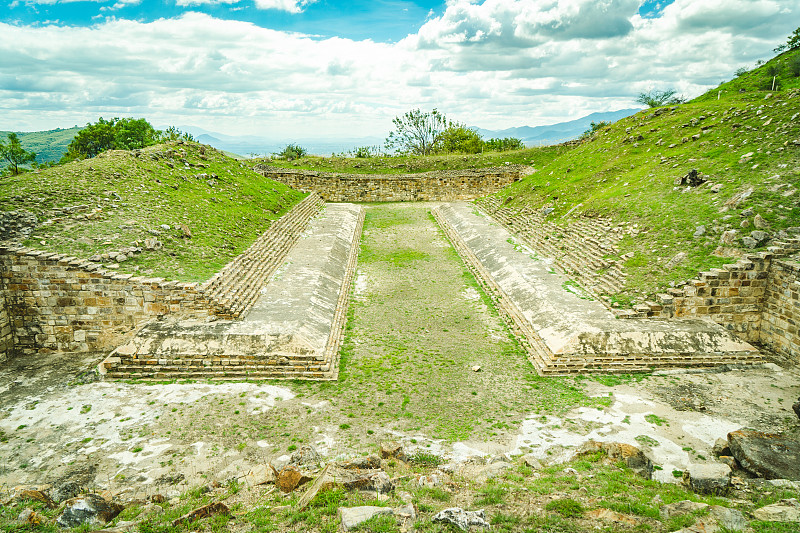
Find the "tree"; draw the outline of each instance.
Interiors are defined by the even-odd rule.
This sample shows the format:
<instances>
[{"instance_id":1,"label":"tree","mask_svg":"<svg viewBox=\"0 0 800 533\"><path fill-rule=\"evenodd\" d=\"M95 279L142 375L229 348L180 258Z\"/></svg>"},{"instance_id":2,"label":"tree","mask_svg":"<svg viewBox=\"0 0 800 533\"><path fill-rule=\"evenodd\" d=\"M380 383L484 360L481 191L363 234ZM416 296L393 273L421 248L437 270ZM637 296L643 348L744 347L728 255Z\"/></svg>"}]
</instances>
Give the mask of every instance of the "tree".
<instances>
[{"instance_id":1,"label":"tree","mask_svg":"<svg viewBox=\"0 0 800 533\"><path fill-rule=\"evenodd\" d=\"M798 27L789 37L785 46L789 50L800 49L800 27Z\"/></svg>"},{"instance_id":2,"label":"tree","mask_svg":"<svg viewBox=\"0 0 800 533\"><path fill-rule=\"evenodd\" d=\"M307 154L307 150L301 146L296 144L288 144L282 151L272 154L280 158L283 158L289 161L303 157Z\"/></svg>"},{"instance_id":3,"label":"tree","mask_svg":"<svg viewBox=\"0 0 800 533\"><path fill-rule=\"evenodd\" d=\"M645 105L651 108L669 105L684 103L686 99L682 96L675 96L676 92L674 89L660 90L652 89L645 93L640 93L635 102Z\"/></svg>"},{"instance_id":4,"label":"tree","mask_svg":"<svg viewBox=\"0 0 800 533\"><path fill-rule=\"evenodd\" d=\"M171 126L162 131L158 132L159 141L175 141L179 140L191 142L194 142L195 140L192 134L183 131L179 129L174 126Z\"/></svg>"},{"instance_id":5,"label":"tree","mask_svg":"<svg viewBox=\"0 0 800 533\"><path fill-rule=\"evenodd\" d=\"M587 139L591 137L598 131L605 127L610 125L612 123L609 121L602 121L595 123L593 120L590 124L590 128L583 132L580 139Z\"/></svg>"},{"instance_id":6,"label":"tree","mask_svg":"<svg viewBox=\"0 0 800 533\"><path fill-rule=\"evenodd\" d=\"M84 129L80 131L68 146L66 154L62 158L61 163L79 159L92 158L107 150L114 149L121 149L128 150L142 148L155 144L162 138L161 132L155 130L145 118L138 119L126 118L114 118L107 120L100 117L97 123L93 124L89 123Z\"/></svg>"},{"instance_id":7,"label":"tree","mask_svg":"<svg viewBox=\"0 0 800 533\"><path fill-rule=\"evenodd\" d=\"M423 112L419 109L408 111L404 115L393 118L395 130L390 133L385 142L387 149L403 153L410 153L418 155L429 155L434 152L442 133L447 127L447 118L435 108L430 112Z\"/></svg>"},{"instance_id":8,"label":"tree","mask_svg":"<svg viewBox=\"0 0 800 533\"><path fill-rule=\"evenodd\" d=\"M27 163L34 163L36 158L36 154L25 150L21 145L20 141L16 133L9 133L7 137L9 142L5 143L0 140L0 158L8 162L11 167L13 176L19 174L19 165L23 165Z\"/></svg>"},{"instance_id":9,"label":"tree","mask_svg":"<svg viewBox=\"0 0 800 533\"><path fill-rule=\"evenodd\" d=\"M440 134L436 143L436 151L444 153L479 153L483 151L484 143L480 135L473 129L469 128L464 124L456 122L450 122L447 128Z\"/></svg>"}]
</instances>

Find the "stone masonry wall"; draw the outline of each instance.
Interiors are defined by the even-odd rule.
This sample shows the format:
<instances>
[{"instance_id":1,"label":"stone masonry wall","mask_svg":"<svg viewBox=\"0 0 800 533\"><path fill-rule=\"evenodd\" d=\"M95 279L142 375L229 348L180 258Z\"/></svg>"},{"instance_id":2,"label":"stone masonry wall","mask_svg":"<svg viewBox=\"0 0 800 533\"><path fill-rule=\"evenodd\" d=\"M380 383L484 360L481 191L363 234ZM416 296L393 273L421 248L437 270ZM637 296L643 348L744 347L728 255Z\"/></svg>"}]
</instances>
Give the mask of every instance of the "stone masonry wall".
<instances>
[{"instance_id":1,"label":"stone masonry wall","mask_svg":"<svg viewBox=\"0 0 800 533\"><path fill-rule=\"evenodd\" d=\"M477 204L499 222L523 239L530 247L546 256L554 259L559 269L575 278L580 285L595 294L614 294L624 288L625 276L620 266L615 260L605 259L609 255L619 255L617 245L627 230L607 219L599 218L579 218L567 225L547 221L540 211L529 209L518 209L502 207L498 199L489 197L478 200Z\"/></svg>"},{"instance_id":2,"label":"stone masonry wall","mask_svg":"<svg viewBox=\"0 0 800 533\"><path fill-rule=\"evenodd\" d=\"M103 270L100 265L73 257L24 248L0 247L0 295L5 288L5 305L0 305L0 348L5 347L0 353L23 355L61 351L74 352L107 350L119 345L127 334L154 317L178 313L191 317L203 317L216 312L228 317L236 310L244 309L263 284L266 276L280 265L288 250L303 231L308 221L319 209L320 197L310 196L277 221L246 251L232 261L217 275L204 284L167 281L162 278L145 278Z\"/></svg>"},{"instance_id":3,"label":"stone masonry wall","mask_svg":"<svg viewBox=\"0 0 800 533\"><path fill-rule=\"evenodd\" d=\"M13 338L12 325L6 304L5 291L2 287L2 280L0 280L0 363L6 361L11 355L11 351L13 344Z\"/></svg>"},{"instance_id":4,"label":"stone masonry wall","mask_svg":"<svg viewBox=\"0 0 800 533\"><path fill-rule=\"evenodd\" d=\"M341 174L280 168L263 165L254 166L254 170L272 179L280 181L297 190L307 192L316 191L327 202L439 201L450 201L474 199L497 191L509 184L519 180L528 168L520 165L510 165L505 167L469 170L421 173L417 174L393 175Z\"/></svg>"},{"instance_id":5,"label":"stone masonry wall","mask_svg":"<svg viewBox=\"0 0 800 533\"><path fill-rule=\"evenodd\" d=\"M800 261L796 260L775 260L770 271L761 325L760 342L768 346L776 352L790 358L800 364Z\"/></svg>"}]
</instances>

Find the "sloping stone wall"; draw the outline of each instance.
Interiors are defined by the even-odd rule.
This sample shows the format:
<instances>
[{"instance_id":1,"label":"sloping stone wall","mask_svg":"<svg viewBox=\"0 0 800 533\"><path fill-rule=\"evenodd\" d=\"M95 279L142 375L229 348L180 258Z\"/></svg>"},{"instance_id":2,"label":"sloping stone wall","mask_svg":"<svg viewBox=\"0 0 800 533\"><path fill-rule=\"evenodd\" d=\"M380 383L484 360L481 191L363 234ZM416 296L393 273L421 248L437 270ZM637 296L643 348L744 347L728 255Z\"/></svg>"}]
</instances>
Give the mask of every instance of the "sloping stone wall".
<instances>
[{"instance_id":1,"label":"sloping stone wall","mask_svg":"<svg viewBox=\"0 0 800 533\"><path fill-rule=\"evenodd\" d=\"M11 351L13 344L13 338L12 325L6 304L5 291L2 286L2 280L0 280L0 363L6 361L11 355Z\"/></svg>"},{"instance_id":2,"label":"sloping stone wall","mask_svg":"<svg viewBox=\"0 0 800 533\"><path fill-rule=\"evenodd\" d=\"M0 247L0 289L5 288L5 305L0 307L0 347L7 346L0 353L12 353L19 355L54 352L79 352L109 350L120 344L127 334L154 317L176 314L199 318L216 312L225 317L237 316L252 304L265 280L278 266L323 202L314 194L297 205L268 229L253 245L223 268L220 273L204 284L167 281L162 278L146 278L103 270L100 265L73 257L24 248ZM7 321L11 327L2 326Z\"/></svg>"},{"instance_id":3,"label":"sloping stone wall","mask_svg":"<svg viewBox=\"0 0 800 533\"><path fill-rule=\"evenodd\" d=\"M796 260L775 260L770 271L762 317L760 341L778 353L788 357L800 364L800 261Z\"/></svg>"},{"instance_id":4,"label":"sloping stone wall","mask_svg":"<svg viewBox=\"0 0 800 533\"><path fill-rule=\"evenodd\" d=\"M471 200L497 191L509 184L519 180L529 168L521 165L510 165L505 167L452 171L438 171L416 174L390 175L344 174L280 168L261 164L255 166L254 170L269 178L282 182L295 189L305 192L317 191L326 202L389 202L412 201L444 201Z\"/></svg>"},{"instance_id":5,"label":"sloping stone wall","mask_svg":"<svg viewBox=\"0 0 800 533\"><path fill-rule=\"evenodd\" d=\"M517 209L503 207L498 199L490 197L479 199L476 203L496 220L520 237L536 251L554 260L560 270L574 277L579 284L595 294L613 294L619 292L625 285L625 274L617 261L606 259L608 255L619 255L617 245L627 231L607 218L578 218L567 226L548 221L540 212L532 209Z\"/></svg>"}]
</instances>

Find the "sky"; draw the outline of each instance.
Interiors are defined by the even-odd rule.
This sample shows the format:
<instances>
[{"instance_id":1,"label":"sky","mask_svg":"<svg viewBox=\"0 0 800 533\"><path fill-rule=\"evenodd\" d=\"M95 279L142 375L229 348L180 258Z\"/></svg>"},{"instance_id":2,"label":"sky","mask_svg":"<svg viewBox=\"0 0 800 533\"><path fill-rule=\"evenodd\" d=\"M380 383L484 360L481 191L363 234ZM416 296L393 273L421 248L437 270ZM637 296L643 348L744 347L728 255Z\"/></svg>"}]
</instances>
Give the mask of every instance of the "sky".
<instances>
[{"instance_id":1,"label":"sky","mask_svg":"<svg viewBox=\"0 0 800 533\"><path fill-rule=\"evenodd\" d=\"M673 89L691 98L731 78L737 69L770 57L800 23L800 0L267 0L0 0L0 130L33 131L87 124L101 117L144 117L156 126L192 126L230 135L252 135L276 139L385 137L392 128L392 119L412 109L440 110L453 120L488 129L544 125L575 119L594 112L637 107L636 95L652 89Z\"/></svg>"}]
</instances>

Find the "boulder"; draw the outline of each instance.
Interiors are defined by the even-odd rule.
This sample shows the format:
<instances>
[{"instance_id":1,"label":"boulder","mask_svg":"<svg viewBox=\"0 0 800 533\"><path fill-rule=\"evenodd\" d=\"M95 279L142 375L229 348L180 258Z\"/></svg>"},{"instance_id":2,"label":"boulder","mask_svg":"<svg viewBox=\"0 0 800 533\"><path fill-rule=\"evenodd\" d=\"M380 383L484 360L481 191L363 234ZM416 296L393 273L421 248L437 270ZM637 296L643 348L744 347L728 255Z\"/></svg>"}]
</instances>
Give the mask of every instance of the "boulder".
<instances>
[{"instance_id":1,"label":"boulder","mask_svg":"<svg viewBox=\"0 0 800 533\"><path fill-rule=\"evenodd\" d=\"M342 507L338 509L338 513L341 520L342 528L346 531L353 529L362 523L376 516L385 515L394 515L393 509L387 507L365 506L358 507L346 508Z\"/></svg>"},{"instance_id":2,"label":"boulder","mask_svg":"<svg viewBox=\"0 0 800 533\"><path fill-rule=\"evenodd\" d=\"M709 514L707 518L703 519L703 523L716 522L717 530L738 531L742 531L746 530L749 524L742 512L736 509L715 505L709 506ZM711 530L707 525L706 532Z\"/></svg>"},{"instance_id":3,"label":"boulder","mask_svg":"<svg viewBox=\"0 0 800 533\"><path fill-rule=\"evenodd\" d=\"M756 214L753 221L754 225L757 229L767 229L769 228L769 224L760 214Z\"/></svg>"},{"instance_id":4,"label":"boulder","mask_svg":"<svg viewBox=\"0 0 800 533\"><path fill-rule=\"evenodd\" d=\"M44 491L31 489L23 489L15 495L14 500L17 501L23 501L30 500L37 501L52 509L56 507L54 502Z\"/></svg>"},{"instance_id":5,"label":"boulder","mask_svg":"<svg viewBox=\"0 0 800 533\"><path fill-rule=\"evenodd\" d=\"M762 246L768 242L770 238L770 236L768 233L761 230L755 230L750 233L750 237L757 243L757 246Z\"/></svg>"},{"instance_id":6,"label":"boulder","mask_svg":"<svg viewBox=\"0 0 800 533\"><path fill-rule=\"evenodd\" d=\"M176 527L181 524L188 523L204 518L219 514L230 515L230 510L223 502L216 502L197 508L182 516L176 519L172 523L173 527Z\"/></svg>"},{"instance_id":7,"label":"boulder","mask_svg":"<svg viewBox=\"0 0 800 533\"><path fill-rule=\"evenodd\" d=\"M288 493L293 491L298 487L311 480L312 478L293 465L288 465L279 472L275 482L277 487L284 493Z\"/></svg>"},{"instance_id":8,"label":"boulder","mask_svg":"<svg viewBox=\"0 0 800 533\"><path fill-rule=\"evenodd\" d=\"M686 500L681 500L683 501L674 502L670 504L662 505L659 509L659 513L662 520L667 520L673 517L680 516L698 511L707 507L708 507L708 504Z\"/></svg>"},{"instance_id":9,"label":"boulder","mask_svg":"<svg viewBox=\"0 0 800 533\"><path fill-rule=\"evenodd\" d=\"M781 500L780 502L757 509L753 512L754 517L758 520L777 522L800 522L800 502L794 498Z\"/></svg>"},{"instance_id":10,"label":"boulder","mask_svg":"<svg viewBox=\"0 0 800 533\"><path fill-rule=\"evenodd\" d=\"M390 441L381 443L381 459L398 459L405 462L408 461L408 457L404 451L402 445L395 441Z\"/></svg>"},{"instance_id":11,"label":"boulder","mask_svg":"<svg viewBox=\"0 0 800 533\"><path fill-rule=\"evenodd\" d=\"M123 509L123 506L106 500L97 494L86 494L67 500L64 504L64 509L55 522L61 527L70 528L78 527L84 524L89 524L94 526L104 524L116 517Z\"/></svg>"},{"instance_id":12,"label":"boulder","mask_svg":"<svg viewBox=\"0 0 800 533\"><path fill-rule=\"evenodd\" d=\"M769 479L779 479L800 480L800 442L785 436L746 429L741 429L728 434L728 440L733 456L742 468L752 474Z\"/></svg>"},{"instance_id":13,"label":"boulder","mask_svg":"<svg viewBox=\"0 0 800 533\"><path fill-rule=\"evenodd\" d=\"M239 482L251 487L275 482L277 478L276 472L270 465L264 464L260 464L253 467L246 475L239 478Z\"/></svg>"},{"instance_id":14,"label":"boulder","mask_svg":"<svg viewBox=\"0 0 800 533\"><path fill-rule=\"evenodd\" d=\"M31 508L25 508L18 516L16 522L21 525L26 526L38 526L44 521L44 517Z\"/></svg>"},{"instance_id":15,"label":"boulder","mask_svg":"<svg viewBox=\"0 0 800 533\"><path fill-rule=\"evenodd\" d=\"M712 448L712 454L718 457L721 456L730 456L731 454L730 448L727 440L722 438L718 438Z\"/></svg>"},{"instance_id":16,"label":"boulder","mask_svg":"<svg viewBox=\"0 0 800 533\"><path fill-rule=\"evenodd\" d=\"M721 494L727 492L730 485L732 471L728 465L720 463L712 463L710 464L692 464L684 473L684 481L696 492L706 494Z\"/></svg>"},{"instance_id":17,"label":"boulder","mask_svg":"<svg viewBox=\"0 0 800 533\"><path fill-rule=\"evenodd\" d=\"M582 446L575 455L576 458L581 456L595 453L599 451L603 451L607 454L607 458L603 462L606 464L612 464L618 461L622 461L632 470L637 474L647 479L652 479L653 465L652 460L643 453L640 449L635 446L623 443L611 442L603 442L589 441Z\"/></svg>"},{"instance_id":18,"label":"boulder","mask_svg":"<svg viewBox=\"0 0 800 533\"><path fill-rule=\"evenodd\" d=\"M476 527L489 529L490 525L486 518L484 510L470 511L466 511L457 507L445 509L436 514L432 519L433 522L448 524L457 527L463 531L469 531L471 527Z\"/></svg>"},{"instance_id":19,"label":"boulder","mask_svg":"<svg viewBox=\"0 0 800 533\"><path fill-rule=\"evenodd\" d=\"M521 460L522 464L534 470L541 469L543 466L537 458L531 454L527 454L522 456Z\"/></svg>"},{"instance_id":20,"label":"boulder","mask_svg":"<svg viewBox=\"0 0 800 533\"><path fill-rule=\"evenodd\" d=\"M720 242L721 244L730 246L735 244L737 239L738 231L736 230L727 230L723 232L720 238Z\"/></svg>"},{"instance_id":21,"label":"boulder","mask_svg":"<svg viewBox=\"0 0 800 533\"><path fill-rule=\"evenodd\" d=\"M800 417L800 398L799 398L797 403L793 404L792 407L793 410L798 417L799 419Z\"/></svg>"},{"instance_id":22,"label":"boulder","mask_svg":"<svg viewBox=\"0 0 800 533\"><path fill-rule=\"evenodd\" d=\"M339 464L340 468L345 469L353 469L357 470L366 469L379 469L381 466L381 459L373 454L365 457L361 457Z\"/></svg>"}]
</instances>

